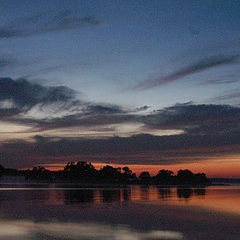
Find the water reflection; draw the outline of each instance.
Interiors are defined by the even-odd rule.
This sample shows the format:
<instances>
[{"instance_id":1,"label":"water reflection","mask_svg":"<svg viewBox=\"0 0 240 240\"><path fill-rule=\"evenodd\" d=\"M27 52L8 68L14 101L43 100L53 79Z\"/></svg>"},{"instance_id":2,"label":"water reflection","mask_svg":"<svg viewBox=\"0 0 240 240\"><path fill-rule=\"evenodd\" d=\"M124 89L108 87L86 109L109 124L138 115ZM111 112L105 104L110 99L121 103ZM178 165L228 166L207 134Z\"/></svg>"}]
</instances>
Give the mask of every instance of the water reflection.
<instances>
[{"instance_id":1,"label":"water reflection","mask_svg":"<svg viewBox=\"0 0 240 240\"><path fill-rule=\"evenodd\" d=\"M158 188L159 198L159 199L164 200L166 200L172 197L172 192L170 188Z\"/></svg>"},{"instance_id":2,"label":"water reflection","mask_svg":"<svg viewBox=\"0 0 240 240\"><path fill-rule=\"evenodd\" d=\"M232 240L239 240L240 232L239 228L240 216L240 187L175 188L164 188L153 186L130 186L121 188L75 187L70 188L53 186L37 188L23 187L0 188L0 239L9 240L54 240L58 239L65 240L86 239L123 240L166 239L180 239L189 240L193 239L220 240L225 240L225 236L231 234ZM228 222L228 228L224 227Z\"/></svg>"},{"instance_id":3,"label":"water reflection","mask_svg":"<svg viewBox=\"0 0 240 240\"><path fill-rule=\"evenodd\" d=\"M123 189L123 200L126 201L131 201L131 189Z\"/></svg>"},{"instance_id":4,"label":"water reflection","mask_svg":"<svg viewBox=\"0 0 240 240\"><path fill-rule=\"evenodd\" d=\"M119 189L111 189L113 190L109 189L111 190L107 189L103 189L105 190L100 190L100 194L102 201L102 202L106 202L121 201L121 190Z\"/></svg>"},{"instance_id":5,"label":"water reflection","mask_svg":"<svg viewBox=\"0 0 240 240\"><path fill-rule=\"evenodd\" d=\"M183 198L187 199L191 197L193 194L193 189L187 188L188 189L184 188L178 188L177 191L177 195L180 199Z\"/></svg>"},{"instance_id":6,"label":"water reflection","mask_svg":"<svg viewBox=\"0 0 240 240\"><path fill-rule=\"evenodd\" d=\"M24 200L29 201L45 201L45 202L49 200L49 195L51 194L47 191L42 190L38 191L24 191L24 192L23 196Z\"/></svg>"},{"instance_id":7,"label":"water reflection","mask_svg":"<svg viewBox=\"0 0 240 240\"><path fill-rule=\"evenodd\" d=\"M101 188L89 187L87 188L76 186L70 188L54 186L48 188L43 186L36 188L36 185L32 188L24 186L0 188L0 204L4 202L13 202L17 200L21 202L31 202L35 204L68 205L74 205L86 203L91 204L100 203L123 202L143 202L147 204L184 205L197 206L204 207L240 214L239 201L240 203L240 187L218 187L196 188L165 188L154 186L130 186L122 188Z\"/></svg>"},{"instance_id":8,"label":"water reflection","mask_svg":"<svg viewBox=\"0 0 240 240\"><path fill-rule=\"evenodd\" d=\"M70 190L64 191L64 198L65 204L69 204L84 203L89 203L94 202L95 191L94 190L90 190L86 189L87 190L74 190L68 191Z\"/></svg>"},{"instance_id":9,"label":"water reflection","mask_svg":"<svg viewBox=\"0 0 240 240\"><path fill-rule=\"evenodd\" d=\"M149 186L140 186L140 200L149 200Z\"/></svg>"},{"instance_id":10,"label":"water reflection","mask_svg":"<svg viewBox=\"0 0 240 240\"><path fill-rule=\"evenodd\" d=\"M97 203L131 201L173 201L177 199L193 199L198 196L202 196L204 198L206 191L204 188L164 188L156 187L138 186L134 186L136 187L118 188L51 188L0 188L0 202L5 201L13 201L17 199L26 201L41 202L51 203L53 204L60 203L69 205L73 204L92 203Z\"/></svg>"},{"instance_id":11,"label":"water reflection","mask_svg":"<svg viewBox=\"0 0 240 240\"><path fill-rule=\"evenodd\" d=\"M194 194L196 194L198 196L205 196L206 194L206 189L202 188L196 188L198 189L194 189Z\"/></svg>"},{"instance_id":12,"label":"water reflection","mask_svg":"<svg viewBox=\"0 0 240 240\"><path fill-rule=\"evenodd\" d=\"M132 201L133 199L136 201L161 200L167 201L177 196L180 199L188 199L195 196L203 196L206 194L206 190L202 188L201 189L183 188L178 188L176 193L170 188L157 188L149 187L143 186L145 187L133 188L134 189L128 188L123 188L113 189L109 188L105 189L92 189L64 190L64 196L59 195L58 200L64 199L65 204L87 203L102 202L102 203L109 202L113 202ZM42 200L44 196L39 195ZM38 197L38 193L35 197L36 198ZM47 194L45 197L47 198Z\"/></svg>"}]
</instances>

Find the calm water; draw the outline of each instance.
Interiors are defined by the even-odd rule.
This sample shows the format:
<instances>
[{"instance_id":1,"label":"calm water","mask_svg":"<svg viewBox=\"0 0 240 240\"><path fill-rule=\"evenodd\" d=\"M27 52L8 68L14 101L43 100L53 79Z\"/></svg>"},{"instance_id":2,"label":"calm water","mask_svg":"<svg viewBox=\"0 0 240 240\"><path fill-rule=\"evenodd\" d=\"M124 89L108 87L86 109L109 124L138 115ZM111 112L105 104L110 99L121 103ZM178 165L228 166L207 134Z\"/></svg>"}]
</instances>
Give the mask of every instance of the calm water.
<instances>
[{"instance_id":1,"label":"calm water","mask_svg":"<svg viewBox=\"0 0 240 240\"><path fill-rule=\"evenodd\" d=\"M10 240L77 240L148 240L155 239L220 240L240 240L240 187L218 187L196 188L166 188L131 186L124 188L81 188L77 186L43 185L0 185L0 239Z\"/></svg>"}]
</instances>

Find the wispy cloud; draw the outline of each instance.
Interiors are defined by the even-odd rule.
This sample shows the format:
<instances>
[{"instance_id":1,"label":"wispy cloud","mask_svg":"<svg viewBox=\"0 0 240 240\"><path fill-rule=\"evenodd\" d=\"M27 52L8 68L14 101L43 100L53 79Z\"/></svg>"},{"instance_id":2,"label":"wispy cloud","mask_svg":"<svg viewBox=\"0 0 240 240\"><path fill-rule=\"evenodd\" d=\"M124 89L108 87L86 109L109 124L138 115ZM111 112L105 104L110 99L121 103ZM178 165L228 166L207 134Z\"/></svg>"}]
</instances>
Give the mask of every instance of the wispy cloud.
<instances>
[{"instance_id":1,"label":"wispy cloud","mask_svg":"<svg viewBox=\"0 0 240 240\"><path fill-rule=\"evenodd\" d=\"M240 80L240 73L238 72L233 72L235 73L224 74L220 76L218 76L215 78L201 81L200 85L213 85L217 84L215 85L222 84L231 84L238 83Z\"/></svg>"},{"instance_id":2,"label":"wispy cloud","mask_svg":"<svg viewBox=\"0 0 240 240\"><path fill-rule=\"evenodd\" d=\"M240 91L237 89L228 91L225 92L220 95L214 97L207 100L208 102L212 102L216 103L220 102L224 101L223 102L227 101L228 102L232 100L240 100Z\"/></svg>"},{"instance_id":3,"label":"wispy cloud","mask_svg":"<svg viewBox=\"0 0 240 240\"><path fill-rule=\"evenodd\" d=\"M152 80L148 80L141 83L132 88L138 90L142 90L151 88L170 83L176 81L185 77L191 74L197 73L206 70L219 66L223 65L236 63L239 58L239 55L233 55L229 56L216 56L208 58L203 59L193 64L183 68L173 73L166 76L162 77Z\"/></svg>"},{"instance_id":4,"label":"wispy cloud","mask_svg":"<svg viewBox=\"0 0 240 240\"><path fill-rule=\"evenodd\" d=\"M101 23L93 16L85 16L81 17L76 15L70 10L60 11L60 12L53 16L47 16L43 14L34 15L20 18L14 20L8 24L4 26L0 26L0 38L9 38L24 37L41 34L49 32L65 31L68 30L81 28L87 26L96 26Z\"/></svg>"}]
</instances>

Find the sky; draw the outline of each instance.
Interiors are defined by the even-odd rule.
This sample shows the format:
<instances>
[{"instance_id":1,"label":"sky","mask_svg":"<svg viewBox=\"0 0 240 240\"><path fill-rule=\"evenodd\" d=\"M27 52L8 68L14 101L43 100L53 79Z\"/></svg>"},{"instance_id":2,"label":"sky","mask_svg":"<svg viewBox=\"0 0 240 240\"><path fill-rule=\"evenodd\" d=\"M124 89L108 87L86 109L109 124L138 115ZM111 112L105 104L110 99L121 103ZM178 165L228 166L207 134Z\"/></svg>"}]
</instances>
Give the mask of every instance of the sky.
<instances>
[{"instance_id":1,"label":"sky","mask_svg":"<svg viewBox=\"0 0 240 240\"><path fill-rule=\"evenodd\" d=\"M7 167L28 168L39 165L54 168L60 167L69 161L90 161L96 165L109 164L121 166L127 165L136 172L147 170L153 174L162 168L175 170L186 168L199 172L206 172L209 177L240 177L240 92L239 88L240 84L240 1L189 1L185 0L153 1L136 0L122 1L47 0L39 1L14 0L8 1L1 0L0 7L0 164Z\"/></svg>"}]
</instances>

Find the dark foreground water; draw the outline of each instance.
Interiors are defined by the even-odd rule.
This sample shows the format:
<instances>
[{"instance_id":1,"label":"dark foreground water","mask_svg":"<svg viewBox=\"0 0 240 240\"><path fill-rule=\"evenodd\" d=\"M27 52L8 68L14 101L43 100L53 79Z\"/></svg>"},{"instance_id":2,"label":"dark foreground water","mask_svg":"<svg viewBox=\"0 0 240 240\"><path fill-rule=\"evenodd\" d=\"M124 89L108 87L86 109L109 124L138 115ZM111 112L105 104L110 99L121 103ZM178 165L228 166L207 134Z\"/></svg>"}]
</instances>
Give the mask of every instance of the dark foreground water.
<instances>
[{"instance_id":1,"label":"dark foreground water","mask_svg":"<svg viewBox=\"0 0 240 240\"><path fill-rule=\"evenodd\" d=\"M83 188L76 186L44 185L6 185L0 185L0 239L9 240L95 240L150 240L154 239L221 240L240 240L240 187L218 187L196 188L166 188L131 186L124 188Z\"/></svg>"}]
</instances>

